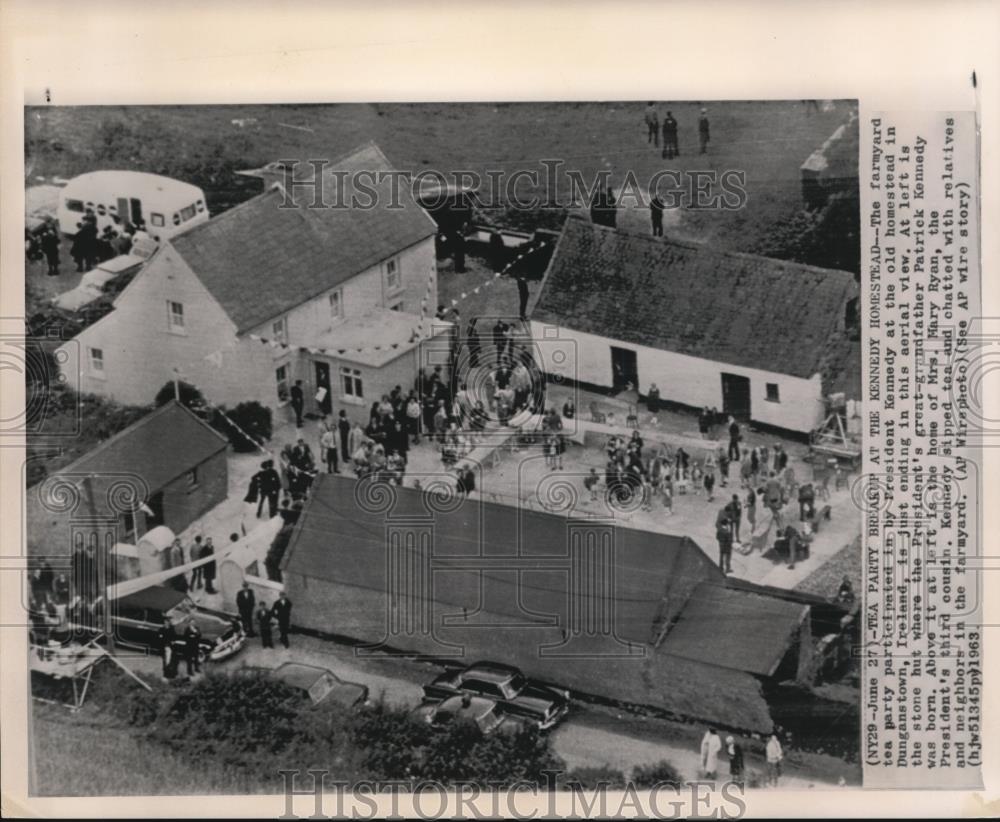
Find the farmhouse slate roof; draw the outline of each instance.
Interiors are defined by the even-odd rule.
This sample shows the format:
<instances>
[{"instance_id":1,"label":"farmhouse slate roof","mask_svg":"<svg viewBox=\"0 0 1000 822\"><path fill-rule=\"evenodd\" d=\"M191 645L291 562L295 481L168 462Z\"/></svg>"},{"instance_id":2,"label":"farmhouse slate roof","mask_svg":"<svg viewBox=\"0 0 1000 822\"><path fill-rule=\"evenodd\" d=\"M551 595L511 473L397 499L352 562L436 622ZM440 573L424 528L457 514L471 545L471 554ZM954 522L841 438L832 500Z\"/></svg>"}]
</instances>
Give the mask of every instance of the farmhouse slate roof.
<instances>
[{"instance_id":1,"label":"farmhouse slate roof","mask_svg":"<svg viewBox=\"0 0 1000 822\"><path fill-rule=\"evenodd\" d=\"M567 219L531 312L531 319L615 340L666 350L707 360L809 379L821 371L827 349L843 328L845 304L858 290L851 273L734 252L718 251L696 243L619 231L573 217Z\"/></svg>"},{"instance_id":2,"label":"farmhouse slate roof","mask_svg":"<svg viewBox=\"0 0 1000 822\"><path fill-rule=\"evenodd\" d=\"M246 332L339 285L363 271L436 233L436 224L413 199L406 184L386 177L379 183L363 178L360 182L371 189L371 195L350 183L356 172L389 172L394 169L376 144L369 143L325 166L321 201L329 206L350 203L355 193L362 206L377 198L374 207L310 207L316 195L310 186L294 186L289 198L281 186L272 185L263 193L174 238L170 242L237 326L238 332ZM308 182L315 176L311 166L304 163L305 173L296 168L295 182ZM348 172L339 189L334 173ZM395 188L399 207L387 207Z\"/></svg>"}]
</instances>

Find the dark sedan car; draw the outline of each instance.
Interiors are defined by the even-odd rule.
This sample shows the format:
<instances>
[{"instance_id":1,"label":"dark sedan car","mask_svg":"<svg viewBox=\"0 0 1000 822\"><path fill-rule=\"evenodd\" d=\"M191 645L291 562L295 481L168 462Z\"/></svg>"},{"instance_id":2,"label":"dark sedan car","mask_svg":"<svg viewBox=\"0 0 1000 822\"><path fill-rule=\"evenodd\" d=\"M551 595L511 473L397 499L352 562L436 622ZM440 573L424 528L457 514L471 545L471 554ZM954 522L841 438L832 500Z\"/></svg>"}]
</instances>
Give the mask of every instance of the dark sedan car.
<instances>
[{"instance_id":1,"label":"dark sedan car","mask_svg":"<svg viewBox=\"0 0 1000 822\"><path fill-rule=\"evenodd\" d=\"M461 670L442 674L424 687L425 700L429 702L440 702L465 693L494 700L503 714L535 724L541 730L552 729L569 711L569 692L526 678L519 669L498 663L480 662Z\"/></svg>"},{"instance_id":2,"label":"dark sedan car","mask_svg":"<svg viewBox=\"0 0 1000 822\"><path fill-rule=\"evenodd\" d=\"M169 617L179 640L189 624L195 623L201 632L202 657L215 661L224 659L238 652L245 643L245 634L239 621L232 615L198 606L185 594L166 586L153 586L122 597L113 602L112 622L116 643L159 650L159 632L163 626L165 617Z\"/></svg>"},{"instance_id":3,"label":"dark sedan car","mask_svg":"<svg viewBox=\"0 0 1000 822\"><path fill-rule=\"evenodd\" d=\"M306 694L314 706L325 703L338 704L348 709L364 704L367 700L369 691L366 685L343 680L327 669L303 663L287 662L266 673L271 676Z\"/></svg>"},{"instance_id":4,"label":"dark sedan car","mask_svg":"<svg viewBox=\"0 0 1000 822\"><path fill-rule=\"evenodd\" d=\"M411 713L417 718L429 724L442 725L453 722L468 721L475 723L484 736L499 732L515 732L519 729L533 724L530 720L504 713L495 700L482 697L465 694L448 698L441 702L424 702Z\"/></svg>"}]
</instances>

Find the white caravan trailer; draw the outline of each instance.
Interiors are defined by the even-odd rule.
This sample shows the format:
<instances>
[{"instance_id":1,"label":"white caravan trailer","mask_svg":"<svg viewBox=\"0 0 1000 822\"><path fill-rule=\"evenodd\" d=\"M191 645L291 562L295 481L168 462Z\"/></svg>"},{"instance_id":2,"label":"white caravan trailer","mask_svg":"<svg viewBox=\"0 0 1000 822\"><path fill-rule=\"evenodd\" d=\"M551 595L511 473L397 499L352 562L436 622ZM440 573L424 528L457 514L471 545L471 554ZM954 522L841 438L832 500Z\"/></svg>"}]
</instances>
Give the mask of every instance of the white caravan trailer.
<instances>
[{"instance_id":1,"label":"white caravan trailer","mask_svg":"<svg viewBox=\"0 0 1000 822\"><path fill-rule=\"evenodd\" d=\"M134 171L95 171L72 178L60 192L57 216L62 234L75 235L86 210L92 210L97 218L98 234L108 225L118 230L127 222L134 226L144 223L146 231L156 240L164 240L209 219L203 191L196 186L159 175Z\"/></svg>"}]
</instances>

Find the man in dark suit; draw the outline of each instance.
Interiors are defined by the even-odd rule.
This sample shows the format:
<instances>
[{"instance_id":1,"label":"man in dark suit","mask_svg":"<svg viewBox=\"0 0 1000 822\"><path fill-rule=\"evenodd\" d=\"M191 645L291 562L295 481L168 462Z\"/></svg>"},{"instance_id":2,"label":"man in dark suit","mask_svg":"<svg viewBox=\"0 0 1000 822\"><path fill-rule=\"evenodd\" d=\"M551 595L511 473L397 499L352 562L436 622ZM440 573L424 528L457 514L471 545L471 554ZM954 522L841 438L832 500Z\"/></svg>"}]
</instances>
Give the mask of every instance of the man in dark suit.
<instances>
[{"instance_id":1,"label":"man in dark suit","mask_svg":"<svg viewBox=\"0 0 1000 822\"><path fill-rule=\"evenodd\" d=\"M273 648L272 633L272 612L267 607L265 603L261 602L257 608L256 615L256 620L262 643L262 648Z\"/></svg>"},{"instance_id":2,"label":"man in dark suit","mask_svg":"<svg viewBox=\"0 0 1000 822\"><path fill-rule=\"evenodd\" d=\"M279 634L279 638L285 648L289 648L289 643L288 634L290 626L290 613L292 608L292 604L285 593L282 592L272 608L272 614L278 624Z\"/></svg>"},{"instance_id":3,"label":"man in dark suit","mask_svg":"<svg viewBox=\"0 0 1000 822\"><path fill-rule=\"evenodd\" d=\"M707 110L702 107L700 114L698 125L699 137L700 153L703 154L707 153L707 148L710 138L709 121L707 117Z\"/></svg>"},{"instance_id":4,"label":"man in dark suit","mask_svg":"<svg viewBox=\"0 0 1000 822\"><path fill-rule=\"evenodd\" d=\"M162 670L164 678L172 678L176 673L176 665L174 659L174 644L177 638L176 632L174 626L169 618L165 618L162 626L158 632L157 638L162 658Z\"/></svg>"},{"instance_id":5,"label":"man in dark suit","mask_svg":"<svg viewBox=\"0 0 1000 822\"><path fill-rule=\"evenodd\" d=\"M679 155L678 138L678 126L677 122L673 117L671 111L668 111L666 116L662 122L663 146L662 158L672 158Z\"/></svg>"},{"instance_id":6,"label":"man in dark suit","mask_svg":"<svg viewBox=\"0 0 1000 822\"><path fill-rule=\"evenodd\" d=\"M203 573L205 584L205 589L208 594L215 594L214 582L216 575L216 564L214 559L204 564L203 569ZM209 537L202 548L201 557L206 558L214 556L214 547L211 536Z\"/></svg>"},{"instance_id":7,"label":"man in dark suit","mask_svg":"<svg viewBox=\"0 0 1000 822\"><path fill-rule=\"evenodd\" d=\"M272 519L277 513L279 496L281 489L281 476L274 467L273 460L268 460L262 463L262 468L259 473L258 486L259 498L257 515L259 518L266 498L269 508L269 515Z\"/></svg>"},{"instance_id":8,"label":"man in dark suit","mask_svg":"<svg viewBox=\"0 0 1000 822\"><path fill-rule=\"evenodd\" d=\"M191 677L200 672L200 642L202 634L196 624L192 622L188 626L184 634L184 640L185 658L188 676Z\"/></svg>"},{"instance_id":9,"label":"man in dark suit","mask_svg":"<svg viewBox=\"0 0 1000 822\"><path fill-rule=\"evenodd\" d=\"M295 413L296 417L296 427L301 429L304 406L304 394L301 380L296 380L290 391L290 402Z\"/></svg>"},{"instance_id":10,"label":"man in dark suit","mask_svg":"<svg viewBox=\"0 0 1000 822\"><path fill-rule=\"evenodd\" d=\"M250 588L248 582L244 581L241 588L237 593L236 598L236 604L247 636L252 637L256 635L253 628L253 619L255 604L255 594Z\"/></svg>"},{"instance_id":11,"label":"man in dark suit","mask_svg":"<svg viewBox=\"0 0 1000 822\"><path fill-rule=\"evenodd\" d=\"M338 429L340 442L341 454L345 466L349 463L351 456L349 448L349 440L351 429L351 425L345 409L339 412L338 425Z\"/></svg>"}]
</instances>

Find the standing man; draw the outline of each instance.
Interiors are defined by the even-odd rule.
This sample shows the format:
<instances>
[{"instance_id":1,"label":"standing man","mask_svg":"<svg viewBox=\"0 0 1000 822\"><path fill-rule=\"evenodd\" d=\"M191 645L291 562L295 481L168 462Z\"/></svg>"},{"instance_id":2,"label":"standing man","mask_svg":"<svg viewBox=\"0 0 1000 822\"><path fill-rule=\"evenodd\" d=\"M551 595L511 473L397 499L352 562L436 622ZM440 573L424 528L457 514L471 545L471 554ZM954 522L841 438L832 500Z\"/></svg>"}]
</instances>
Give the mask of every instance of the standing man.
<instances>
[{"instance_id":1,"label":"standing man","mask_svg":"<svg viewBox=\"0 0 1000 822\"><path fill-rule=\"evenodd\" d=\"M201 650L200 646L201 632L197 625L192 621L188 626L184 633L185 658L188 676L192 677L201 670L200 665L200 654Z\"/></svg>"},{"instance_id":2,"label":"standing man","mask_svg":"<svg viewBox=\"0 0 1000 822\"><path fill-rule=\"evenodd\" d=\"M58 276L60 273L60 257L59 252L60 248L58 232L49 224L42 234L40 242L42 251L47 261L47 272L48 276Z\"/></svg>"},{"instance_id":3,"label":"standing man","mask_svg":"<svg viewBox=\"0 0 1000 822\"><path fill-rule=\"evenodd\" d=\"M262 642L262 647L266 649L273 648L272 631L272 612L267 607L263 601L258 606L256 613L256 619Z\"/></svg>"},{"instance_id":4,"label":"standing man","mask_svg":"<svg viewBox=\"0 0 1000 822\"><path fill-rule=\"evenodd\" d=\"M250 589L248 581L244 581L241 588L237 593L236 598L236 603L246 635L253 638L256 635L253 628L253 619L255 604L255 593Z\"/></svg>"},{"instance_id":5,"label":"standing man","mask_svg":"<svg viewBox=\"0 0 1000 822\"><path fill-rule=\"evenodd\" d=\"M173 678L176 672L176 666L174 662L174 643L177 638L176 632L170 618L165 616L162 626L158 632L157 638L161 653L162 661L162 670L164 678L169 679Z\"/></svg>"},{"instance_id":6,"label":"standing man","mask_svg":"<svg viewBox=\"0 0 1000 822\"><path fill-rule=\"evenodd\" d=\"M727 514L722 512L717 522L717 531L716 535L719 546L719 566L724 575L731 573L731 560L733 540L733 536L732 527Z\"/></svg>"},{"instance_id":7,"label":"standing man","mask_svg":"<svg viewBox=\"0 0 1000 822\"><path fill-rule=\"evenodd\" d=\"M706 154L709 140L709 122L707 116L707 110L702 107L700 114L698 125L700 152L702 154Z\"/></svg>"},{"instance_id":8,"label":"standing man","mask_svg":"<svg viewBox=\"0 0 1000 822\"><path fill-rule=\"evenodd\" d=\"M727 736L726 741L726 751L729 759L730 769L730 781L741 786L744 781L744 774L745 770L742 746L734 740L733 736Z\"/></svg>"},{"instance_id":9,"label":"standing man","mask_svg":"<svg viewBox=\"0 0 1000 822\"><path fill-rule=\"evenodd\" d=\"M296 380L290 391L290 402L295 413L296 419L296 427L301 429L304 406L304 393L302 387L302 380Z\"/></svg>"},{"instance_id":10,"label":"standing man","mask_svg":"<svg viewBox=\"0 0 1000 822\"><path fill-rule=\"evenodd\" d=\"M650 202L650 212L652 228L652 235L656 237L663 236L663 216L665 205L657 193Z\"/></svg>"},{"instance_id":11,"label":"standing man","mask_svg":"<svg viewBox=\"0 0 1000 822\"><path fill-rule=\"evenodd\" d=\"M345 464L349 461L350 457L349 444L349 440L351 428L350 421L348 420L346 410L342 409L339 413L338 422L338 428L341 452L341 456Z\"/></svg>"},{"instance_id":12,"label":"standing man","mask_svg":"<svg viewBox=\"0 0 1000 822\"><path fill-rule=\"evenodd\" d=\"M767 768L767 784L772 787L777 787L779 779L781 775L781 765L783 758L783 754L782 747L776 734L772 733L769 737L765 747Z\"/></svg>"},{"instance_id":13,"label":"standing man","mask_svg":"<svg viewBox=\"0 0 1000 822\"><path fill-rule=\"evenodd\" d=\"M705 778L714 780L716 778L718 769L718 756L721 750L722 746L721 740L714 728L709 728L702 740L701 751L701 763Z\"/></svg>"},{"instance_id":14,"label":"standing man","mask_svg":"<svg viewBox=\"0 0 1000 822\"><path fill-rule=\"evenodd\" d=\"M289 648L289 643L288 634L290 626L290 615L292 604L283 590L272 608L272 615L278 621L279 635L279 639L285 648Z\"/></svg>"},{"instance_id":15,"label":"standing man","mask_svg":"<svg viewBox=\"0 0 1000 822\"><path fill-rule=\"evenodd\" d=\"M731 415L729 418L729 443L727 453L729 460L739 460L740 456L740 450L739 445L741 437L740 427L737 421Z\"/></svg>"},{"instance_id":16,"label":"standing man","mask_svg":"<svg viewBox=\"0 0 1000 822\"><path fill-rule=\"evenodd\" d=\"M332 427L326 427L323 431L320 438L320 445L323 457L326 463L328 473L340 473L338 462L338 451L335 436Z\"/></svg>"},{"instance_id":17,"label":"standing man","mask_svg":"<svg viewBox=\"0 0 1000 822\"><path fill-rule=\"evenodd\" d=\"M740 542L740 526L742 515L742 504L738 495L733 494L730 502L724 507L731 524L733 537L736 542Z\"/></svg>"},{"instance_id":18,"label":"standing man","mask_svg":"<svg viewBox=\"0 0 1000 822\"><path fill-rule=\"evenodd\" d=\"M216 576L216 564L213 558L212 560L204 564L203 569L203 573L206 593L211 594L217 593L214 587L214 580ZM211 536L206 541L202 549L202 558L210 557L214 557L214 547Z\"/></svg>"},{"instance_id":19,"label":"standing man","mask_svg":"<svg viewBox=\"0 0 1000 822\"><path fill-rule=\"evenodd\" d=\"M646 108L644 118L647 128L647 142L653 144L655 148L658 146L659 118L654 102L649 102Z\"/></svg>"},{"instance_id":20,"label":"standing man","mask_svg":"<svg viewBox=\"0 0 1000 822\"><path fill-rule=\"evenodd\" d=\"M679 151L677 141L677 122L673 117L671 111L667 111L666 117L664 119L662 124L663 142L663 147L662 158L672 158L679 155Z\"/></svg>"},{"instance_id":21,"label":"standing man","mask_svg":"<svg viewBox=\"0 0 1000 822\"><path fill-rule=\"evenodd\" d=\"M516 277L519 299L519 318L524 322L527 318L526 312L529 299L529 292L526 278L521 274Z\"/></svg>"},{"instance_id":22,"label":"standing man","mask_svg":"<svg viewBox=\"0 0 1000 822\"><path fill-rule=\"evenodd\" d=\"M190 585L192 591L203 587L204 574L204 570L203 566L199 565L192 570L191 584ZM201 559L203 549L201 535L195 537L194 542L189 551L189 561L195 561Z\"/></svg>"},{"instance_id":23,"label":"standing man","mask_svg":"<svg viewBox=\"0 0 1000 822\"><path fill-rule=\"evenodd\" d=\"M266 460L261 467L259 482L259 498L257 516L260 517L265 500L268 502L269 517L273 518L277 513L279 496L281 489L281 477L274 465L273 460Z\"/></svg>"}]
</instances>

